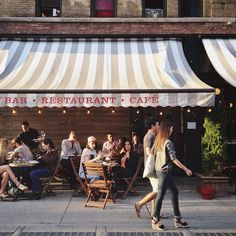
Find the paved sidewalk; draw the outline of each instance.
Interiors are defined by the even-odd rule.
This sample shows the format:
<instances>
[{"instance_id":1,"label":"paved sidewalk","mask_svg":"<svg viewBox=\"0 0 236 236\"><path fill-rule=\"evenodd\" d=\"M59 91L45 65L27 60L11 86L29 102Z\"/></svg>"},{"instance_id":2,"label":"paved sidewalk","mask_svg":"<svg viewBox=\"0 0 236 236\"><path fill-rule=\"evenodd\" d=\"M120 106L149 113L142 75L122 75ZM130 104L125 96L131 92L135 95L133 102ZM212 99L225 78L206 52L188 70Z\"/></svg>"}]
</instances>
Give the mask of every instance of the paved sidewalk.
<instances>
[{"instance_id":1,"label":"paved sidewalk","mask_svg":"<svg viewBox=\"0 0 236 236\"><path fill-rule=\"evenodd\" d=\"M144 191L139 197L128 196L126 200L117 199L115 204L108 203L105 210L94 208L84 208L85 197L71 197L71 191L57 191L56 196L46 197L38 201L34 200L22 200L14 202L4 201L0 202L1 207L0 228L0 232L16 232L16 236L21 232L95 232L97 228L105 229L108 232L152 232L150 221L150 217L144 206L141 212L141 219L137 218L134 209L134 203L144 196ZM195 190L191 189L186 190L180 185L180 207L183 217L191 226L188 231L183 231L175 230L172 222L173 216L173 212L168 193L164 201L163 208L163 212L171 214L170 218L162 221L168 228L167 232L174 232L178 233L182 232L185 236L194 233L213 232L236 233L236 193L227 197L210 200L203 200Z\"/></svg>"}]
</instances>

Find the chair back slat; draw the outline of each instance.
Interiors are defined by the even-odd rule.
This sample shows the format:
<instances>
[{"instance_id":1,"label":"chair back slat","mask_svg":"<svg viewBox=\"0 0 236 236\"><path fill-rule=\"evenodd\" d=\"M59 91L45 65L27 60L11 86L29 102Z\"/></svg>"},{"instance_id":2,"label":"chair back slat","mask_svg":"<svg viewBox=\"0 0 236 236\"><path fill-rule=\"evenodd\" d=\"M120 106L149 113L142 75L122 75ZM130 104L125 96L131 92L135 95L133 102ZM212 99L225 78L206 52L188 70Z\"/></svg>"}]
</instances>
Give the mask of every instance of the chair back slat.
<instances>
[{"instance_id":1,"label":"chair back slat","mask_svg":"<svg viewBox=\"0 0 236 236\"><path fill-rule=\"evenodd\" d=\"M138 161L135 172L132 177L128 178L123 178L127 184L127 187L122 195L122 198L125 198L130 190L130 189L134 188L132 186L137 177L139 172L140 172L141 167L144 161L144 157L142 156L138 156Z\"/></svg>"},{"instance_id":2,"label":"chair back slat","mask_svg":"<svg viewBox=\"0 0 236 236\"><path fill-rule=\"evenodd\" d=\"M72 156L71 158L70 156L70 161L74 174L76 178L76 179L80 185L83 191L85 191L86 194L88 194L88 192L86 186L85 186L83 181L80 177L78 173L79 171L80 164L81 158L81 156Z\"/></svg>"}]
</instances>

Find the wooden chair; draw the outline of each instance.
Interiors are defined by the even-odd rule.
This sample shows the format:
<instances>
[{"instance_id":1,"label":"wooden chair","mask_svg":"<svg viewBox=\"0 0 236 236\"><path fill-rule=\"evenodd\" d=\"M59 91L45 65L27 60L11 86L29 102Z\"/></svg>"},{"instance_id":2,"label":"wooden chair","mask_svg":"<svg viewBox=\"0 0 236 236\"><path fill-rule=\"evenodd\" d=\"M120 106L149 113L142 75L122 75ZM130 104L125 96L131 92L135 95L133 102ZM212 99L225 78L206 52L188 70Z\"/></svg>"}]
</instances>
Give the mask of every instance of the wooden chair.
<instances>
[{"instance_id":1,"label":"wooden chair","mask_svg":"<svg viewBox=\"0 0 236 236\"><path fill-rule=\"evenodd\" d=\"M88 194L88 190L84 182L85 181L81 179L78 173L79 171L81 156L71 156L70 158L70 162L75 176L77 181L78 182L80 186L80 190L84 191L86 194L87 196Z\"/></svg>"},{"instance_id":2,"label":"wooden chair","mask_svg":"<svg viewBox=\"0 0 236 236\"><path fill-rule=\"evenodd\" d=\"M56 175L58 169L60 165L60 158L58 158L55 170L52 176L46 177L40 177L40 180L43 187L42 191L42 195L45 191L45 193L55 195L50 187L51 182L52 182Z\"/></svg>"},{"instance_id":3,"label":"wooden chair","mask_svg":"<svg viewBox=\"0 0 236 236\"><path fill-rule=\"evenodd\" d=\"M85 176L85 180L88 190L88 196L85 203L85 207L89 206L98 207L104 209L106 205L107 201L115 202L111 192L112 182L112 181L107 179L107 172L105 167L101 164L89 162L87 162L82 164L83 166ZM88 176L98 176L101 178L98 180L96 180L90 183ZM98 194L105 194L105 198L103 198L103 202L99 202L99 199L96 201Z\"/></svg>"},{"instance_id":4,"label":"wooden chair","mask_svg":"<svg viewBox=\"0 0 236 236\"><path fill-rule=\"evenodd\" d=\"M137 165L136 170L133 176L129 178L122 178L121 180L125 181L126 187L123 194L121 196L122 199L126 198L126 197L129 192L129 191L136 192L138 191L133 187L133 185L139 173L144 160L143 156L138 156L138 161Z\"/></svg>"}]
</instances>

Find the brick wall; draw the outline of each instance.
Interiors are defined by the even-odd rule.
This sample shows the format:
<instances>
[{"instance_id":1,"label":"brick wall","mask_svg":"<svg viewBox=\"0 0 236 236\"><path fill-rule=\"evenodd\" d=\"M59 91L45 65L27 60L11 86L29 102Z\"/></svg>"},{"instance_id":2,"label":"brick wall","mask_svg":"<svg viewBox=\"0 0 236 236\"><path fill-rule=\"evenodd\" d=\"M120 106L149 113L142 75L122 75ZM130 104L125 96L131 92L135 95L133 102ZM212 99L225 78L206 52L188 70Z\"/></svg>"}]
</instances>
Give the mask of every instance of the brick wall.
<instances>
[{"instance_id":1,"label":"brick wall","mask_svg":"<svg viewBox=\"0 0 236 236\"><path fill-rule=\"evenodd\" d=\"M26 17L31 17L35 16L35 0L0 0L0 17L8 16L9 17L19 17L23 16Z\"/></svg>"},{"instance_id":2,"label":"brick wall","mask_svg":"<svg viewBox=\"0 0 236 236\"><path fill-rule=\"evenodd\" d=\"M90 0L63 0L62 3L62 13L63 17L90 17Z\"/></svg>"},{"instance_id":3,"label":"brick wall","mask_svg":"<svg viewBox=\"0 0 236 236\"><path fill-rule=\"evenodd\" d=\"M206 34L219 34L217 35L231 34L231 35L236 33L236 24L227 24L227 21L210 21L202 22L201 20L192 22L184 21L180 23L180 19L174 21L171 19L164 21L156 21L159 19L149 19L145 18L146 22L143 19L139 22L135 21L133 22L128 19L106 22L100 21L97 19L91 22L87 20L75 22L75 19L67 20L58 18L57 20L63 22L44 22L45 19L41 18L39 19L32 19L30 22L28 18L24 21L16 19L9 21L8 19L0 21L0 34L13 34L18 36L25 35L46 35L59 35L63 34L76 35L78 36L83 35L138 35L142 34L145 35L176 35L199 34L203 35Z\"/></svg>"},{"instance_id":4,"label":"brick wall","mask_svg":"<svg viewBox=\"0 0 236 236\"><path fill-rule=\"evenodd\" d=\"M234 0L211 0L211 17L236 17L236 1Z\"/></svg>"},{"instance_id":5,"label":"brick wall","mask_svg":"<svg viewBox=\"0 0 236 236\"><path fill-rule=\"evenodd\" d=\"M167 17L178 17L178 0L167 0Z\"/></svg>"},{"instance_id":6,"label":"brick wall","mask_svg":"<svg viewBox=\"0 0 236 236\"><path fill-rule=\"evenodd\" d=\"M206 17L236 17L236 1L234 0L204 0L203 3L203 16Z\"/></svg>"},{"instance_id":7,"label":"brick wall","mask_svg":"<svg viewBox=\"0 0 236 236\"><path fill-rule=\"evenodd\" d=\"M211 1L213 0L204 0L203 3L203 17L211 17Z\"/></svg>"},{"instance_id":8,"label":"brick wall","mask_svg":"<svg viewBox=\"0 0 236 236\"><path fill-rule=\"evenodd\" d=\"M117 17L127 17L125 18L134 17L142 17L142 0L117 0Z\"/></svg>"},{"instance_id":9,"label":"brick wall","mask_svg":"<svg viewBox=\"0 0 236 236\"><path fill-rule=\"evenodd\" d=\"M116 113L112 115L111 108L91 108L90 111L91 112L88 116L86 108L68 108L66 114L63 114L61 108L42 108L42 114L38 115L38 108L16 108L16 114L12 114L12 109L7 107L5 108L1 108L0 113L0 137L3 138L11 139L17 136L21 131L21 122L25 120L29 121L31 127L35 128L40 131L41 130L45 131L48 137L52 138L55 145L59 148L63 139L68 137L70 130L77 130L79 135L79 140L82 146L85 147L87 141L87 137L93 135L97 138L98 143L100 147L106 139L106 132L113 132L116 140L120 137L124 136L128 138L130 137L130 108L126 108L120 107L115 109Z\"/></svg>"}]
</instances>

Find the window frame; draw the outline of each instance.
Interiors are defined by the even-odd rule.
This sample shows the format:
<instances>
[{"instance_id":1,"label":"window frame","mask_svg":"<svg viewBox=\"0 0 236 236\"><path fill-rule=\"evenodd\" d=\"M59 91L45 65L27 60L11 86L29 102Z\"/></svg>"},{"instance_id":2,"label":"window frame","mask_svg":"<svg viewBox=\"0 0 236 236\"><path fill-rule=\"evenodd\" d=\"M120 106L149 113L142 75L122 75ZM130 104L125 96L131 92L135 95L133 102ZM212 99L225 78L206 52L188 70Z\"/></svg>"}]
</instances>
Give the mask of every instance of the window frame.
<instances>
[{"instance_id":1,"label":"window frame","mask_svg":"<svg viewBox=\"0 0 236 236\"><path fill-rule=\"evenodd\" d=\"M40 13L41 13L42 6L42 2L41 1L43 0L36 0L35 9L35 13L36 17L42 17ZM62 15L62 0L59 0L59 6L60 16L49 16L52 17L61 17Z\"/></svg>"},{"instance_id":2,"label":"window frame","mask_svg":"<svg viewBox=\"0 0 236 236\"><path fill-rule=\"evenodd\" d=\"M90 0L91 2L90 1L91 6L90 17L100 18L104 18L102 17L97 17L96 15L95 6L96 0ZM111 17L116 17L117 15L117 0L112 0L113 6L113 16Z\"/></svg>"},{"instance_id":3,"label":"window frame","mask_svg":"<svg viewBox=\"0 0 236 236\"><path fill-rule=\"evenodd\" d=\"M166 17L167 17L167 0L162 0L163 4L163 18ZM146 18L145 17L145 12L146 4L146 0L142 0L142 17ZM162 18L161 16L160 18Z\"/></svg>"}]
</instances>

